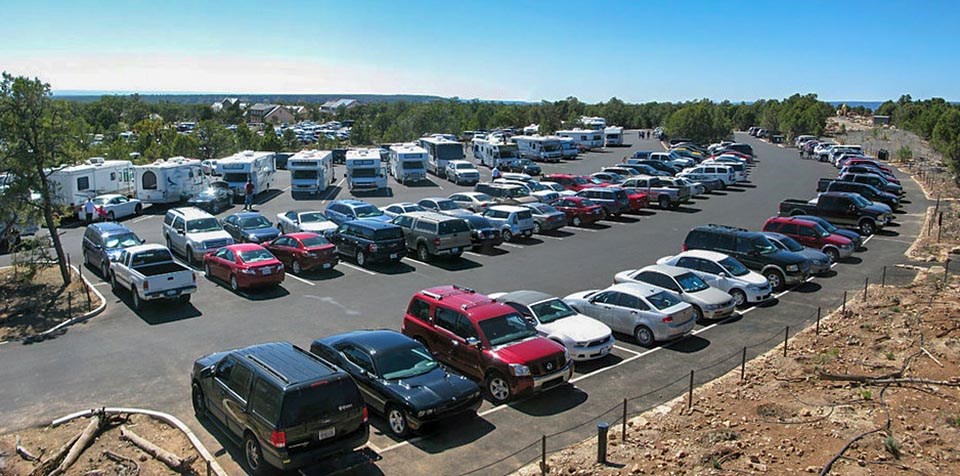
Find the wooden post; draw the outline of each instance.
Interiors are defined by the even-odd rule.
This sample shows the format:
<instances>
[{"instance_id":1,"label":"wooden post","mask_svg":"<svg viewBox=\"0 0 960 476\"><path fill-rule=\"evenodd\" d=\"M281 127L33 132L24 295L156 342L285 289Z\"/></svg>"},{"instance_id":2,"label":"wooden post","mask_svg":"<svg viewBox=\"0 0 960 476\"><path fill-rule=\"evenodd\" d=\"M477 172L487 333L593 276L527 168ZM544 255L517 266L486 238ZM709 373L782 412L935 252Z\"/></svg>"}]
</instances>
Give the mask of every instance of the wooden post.
<instances>
[{"instance_id":1,"label":"wooden post","mask_svg":"<svg viewBox=\"0 0 960 476\"><path fill-rule=\"evenodd\" d=\"M868 285L869 277L865 277L864 287L863 294L863 301L866 302L867 298L867 289Z\"/></svg>"},{"instance_id":2,"label":"wooden post","mask_svg":"<svg viewBox=\"0 0 960 476\"><path fill-rule=\"evenodd\" d=\"M884 265L882 269L881 283L881 287L885 287L885 281L886 269L886 265Z\"/></svg>"},{"instance_id":3,"label":"wooden post","mask_svg":"<svg viewBox=\"0 0 960 476\"><path fill-rule=\"evenodd\" d=\"M943 212L939 212L938 219L938 226L937 243L940 243L941 241L942 226Z\"/></svg>"},{"instance_id":4,"label":"wooden post","mask_svg":"<svg viewBox=\"0 0 960 476\"><path fill-rule=\"evenodd\" d=\"M542 475L546 475L548 471L546 460L546 435L542 435L541 444L541 458L540 467Z\"/></svg>"},{"instance_id":5,"label":"wooden post","mask_svg":"<svg viewBox=\"0 0 960 476\"><path fill-rule=\"evenodd\" d=\"M598 425L598 447L597 462L600 464L605 464L607 460L607 441L609 426L606 422L601 421Z\"/></svg>"},{"instance_id":6,"label":"wooden post","mask_svg":"<svg viewBox=\"0 0 960 476\"><path fill-rule=\"evenodd\" d=\"M787 355L788 340L789 332L789 326L786 326L785 329L784 339L783 350L783 356L786 357Z\"/></svg>"},{"instance_id":7,"label":"wooden post","mask_svg":"<svg viewBox=\"0 0 960 476\"><path fill-rule=\"evenodd\" d=\"M627 399L625 398L623 399L622 416L622 432L621 436L622 442L627 442Z\"/></svg>"},{"instance_id":8,"label":"wooden post","mask_svg":"<svg viewBox=\"0 0 960 476\"><path fill-rule=\"evenodd\" d=\"M820 326L821 314L821 308L819 305L817 310L816 327L816 335L819 335Z\"/></svg>"},{"instance_id":9,"label":"wooden post","mask_svg":"<svg viewBox=\"0 0 960 476\"><path fill-rule=\"evenodd\" d=\"M746 359L747 347L744 346L742 349L741 368L741 380L742 382L745 378L745 367Z\"/></svg>"},{"instance_id":10,"label":"wooden post","mask_svg":"<svg viewBox=\"0 0 960 476\"><path fill-rule=\"evenodd\" d=\"M848 291L844 291L843 298L842 310L842 314L845 314L846 312L847 292Z\"/></svg>"},{"instance_id":11,"label":"wooden post","mask_svg":"<svg viewBox=\"0 0 960 476\"><path fill-rule=\"evenodd\" d=\"M694 370L691 368L689 381L688 398L688 410L692 409L693 388L694 384Z\"/></svg>"}]
</instances>

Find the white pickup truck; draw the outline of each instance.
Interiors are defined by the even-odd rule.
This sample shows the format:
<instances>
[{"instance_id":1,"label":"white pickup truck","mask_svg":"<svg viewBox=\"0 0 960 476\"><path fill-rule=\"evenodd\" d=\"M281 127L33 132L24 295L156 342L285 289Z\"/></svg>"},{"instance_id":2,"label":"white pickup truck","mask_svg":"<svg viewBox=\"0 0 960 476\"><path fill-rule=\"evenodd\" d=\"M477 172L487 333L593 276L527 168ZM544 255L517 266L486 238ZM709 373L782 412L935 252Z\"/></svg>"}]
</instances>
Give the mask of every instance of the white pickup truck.
<instances>
[{"instance_id":1,"label":"white pickup truck","mask_svg":"<svg viewBox=\"0 0 960 476\"><path fill-rule=\"evenodd\" d=\"M140 310L145 300L174 299L181 303L189 302L191 293L197 290L196 277L194 271L174 261L172 254L168 248L157 244L145 244L124 249L110 266L113 291L126 290L130 291L134 310Z\"/></svg>"}]
</instances>

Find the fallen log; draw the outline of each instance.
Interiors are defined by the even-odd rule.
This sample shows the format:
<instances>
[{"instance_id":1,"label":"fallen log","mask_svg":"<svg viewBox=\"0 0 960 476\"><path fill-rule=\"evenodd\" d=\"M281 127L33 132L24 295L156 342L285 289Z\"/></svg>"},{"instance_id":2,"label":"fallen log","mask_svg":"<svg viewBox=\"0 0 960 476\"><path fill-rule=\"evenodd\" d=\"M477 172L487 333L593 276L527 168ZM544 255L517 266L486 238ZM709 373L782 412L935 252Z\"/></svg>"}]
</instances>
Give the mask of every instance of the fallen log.
<instances>
[{"instance_id":1,"label":"fallen log","mask_svg":"<svg viewBox=\"0 0 960 476\"><path fill-rule=\"evenodd\" d=\"M160 447L132 432L124 426L120 426L120 438L130 442L166 465L173 470L181 473L188 469L191 464L196 460L196 455L185 459L178 456Z\"/></svg>"},{"instance_id":2,"label":"fallen log","mask_svg":"<svg viewBox=\"0 0 960 476\"><path fill-rule=\"evenodd\" d=\"M19 435L16 436L15 449L16 453L21 456L24 460L32 462L39 460L39 457L32 454L26 448L21 445L21 439Z\"/></svg>"},{"instance_id":3,"label":"fallen log","mask_svg":"<svg viewBox=\"0 0 960 476\"><path fill-rule=\"evenodd\" d=\"M893 372L888 374L876 375L839 374L834 374L820 371L818 375L821 380L832 381L843 381L850 382L867 383L879 379L884 379L897 378L902 376L902 371Z\"/></svg>"},{"instance_id":4,"label":"fallen log","mask_svg":"<svg viewBox=\"0 0 960 476\"><path fill-rule=\"evenodd\" d=\"M44 461L33 470L30 474L30 476L46 476L57 467L72 447L81 436L82 432L73 437L48 459Z\"/></svg>"},{"instance_id":5,"label":"fallen log","mask_svg":"<svg viewBox=\"0 0 960 476\"><path fill-rule=\"evenodd\" d=\"M900 378L901 372L896 372L891 374L875 376L855 375L830 374L821 371L819 374L820 379L832 381L843 381L877 385L904 384L916 384L940 386L960 387L960 382L933 380L918 378Z\"/></svg>"},{"instance_id":6,"label":"fallen log","mask_svg":"<svg viewBox=\"0 0 960 476\"><path fill-rule=\"evenodd\" d=\"M50 473L50 476L58 476L64 473L80 456L84 451L100 433L103 427L104 415L100 414L96 414L92 418L78 439L70 449L68 453L61 463Z\"/></svg>"}]
</instances>

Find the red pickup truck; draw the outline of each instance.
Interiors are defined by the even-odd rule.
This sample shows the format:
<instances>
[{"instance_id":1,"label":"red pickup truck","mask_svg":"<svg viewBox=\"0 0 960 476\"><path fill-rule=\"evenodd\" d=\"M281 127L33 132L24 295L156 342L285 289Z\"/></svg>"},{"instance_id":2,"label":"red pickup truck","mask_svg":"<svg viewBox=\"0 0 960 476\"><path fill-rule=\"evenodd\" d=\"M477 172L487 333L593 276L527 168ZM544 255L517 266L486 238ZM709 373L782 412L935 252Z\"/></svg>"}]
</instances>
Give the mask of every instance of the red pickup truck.
<instances>
[{"instance_id":1,"label":"red pickup truck","mask_svg":"<svg viewBox=\"0 0 960 476\"><path fill-rule=\"evenodd\" d=\"M402 333L422 343L443 363L476 380L481 380L489 399L496 404L503 403L520 394L540 391L563 384L573 375L573 363L564 346L538 335L535 327L527 321L513 308L467 288L453 285L425 289L415 294L411 300L403 320Z\"/></svg>"}]
</instances>

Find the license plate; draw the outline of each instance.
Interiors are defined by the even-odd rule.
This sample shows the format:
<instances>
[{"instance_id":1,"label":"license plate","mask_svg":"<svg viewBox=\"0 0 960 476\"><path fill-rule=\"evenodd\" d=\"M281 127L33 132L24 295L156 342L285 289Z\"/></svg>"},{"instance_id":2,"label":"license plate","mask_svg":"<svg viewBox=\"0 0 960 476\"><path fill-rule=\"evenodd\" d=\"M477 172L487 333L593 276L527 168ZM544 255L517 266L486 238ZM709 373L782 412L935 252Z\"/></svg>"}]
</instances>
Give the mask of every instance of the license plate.
<instances>
[{"instance_id":1,"label":"license plate","mask_svg":"<svg viewBox=\"0 0 960 476\"><path fill-rule=\"evenodd\" d=\"M179 292L176 290L170 290L166 292L167 297L168 296L174 296Z\"/></svg>"},{"instance_id":2,"label":"license plate","mask_svg":"<svg viewBox=\"0 0 960 476\"><path fill-rule=\"evenodd\" d=\"M262 273L262 275L267 275L271 274L271 269L267 268L266 268L261 271Z\"/></svg>"},{"instance_id":3,"label":"license plate","mask_svg":"<svg viewBox=\"0 0 960 476\"><path fill-rule=\"evenodd\" d=\"M455 254L459 252L461 250L458 248L452 248L451 251L451 253Z\"/></svg>"},{"instance_id":4,"label":"license plate","mask_svg":"<svg viewBox=\"0 0 960 476\"><path fill-rule=\"evenodd\" d=\"M321 440L327 439L332 437L335 436L335 428L331 427L332 428L326 428L319 431L318 438Z\"/></svg>"},{"instance_id":5,"label":"license plate","mask_svg":"<svg viewBox=\"0 0 960 476\"><path fill-rule=\"evenodd\" d=\"M322 269L329 269L331 266L331 264L329 263L325 263L322 265Z\"/></svg>"},{"instance_id":6,"label":"license plate","mask_svg":"<svg viewBox=\"0 0 960 476\"><path fill-rule=\"evenodd\" d=\"M399 256L398 255L397 253L393 253L391 254L390 255L390 259L395 259Z\"/></svg>"}]
</instances>

